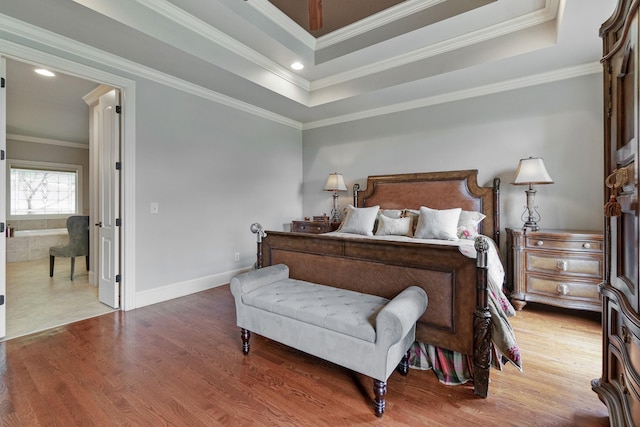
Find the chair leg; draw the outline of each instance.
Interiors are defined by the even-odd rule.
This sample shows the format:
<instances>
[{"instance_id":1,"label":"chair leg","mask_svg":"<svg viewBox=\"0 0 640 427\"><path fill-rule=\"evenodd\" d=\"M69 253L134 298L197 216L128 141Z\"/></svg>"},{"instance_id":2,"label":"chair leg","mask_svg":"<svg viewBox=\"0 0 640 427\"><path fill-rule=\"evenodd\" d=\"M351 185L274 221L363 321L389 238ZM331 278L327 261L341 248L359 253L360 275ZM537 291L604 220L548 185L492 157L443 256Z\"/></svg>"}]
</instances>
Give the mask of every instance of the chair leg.
<instances>
[{"instance_id":1,"label":"chair leg","mask_svg":"<svg viewBox=\"0 0 640 427\"><path fill-rule=\"evenodd\" d=\"M50 277L53 277L54 272L54 268L55 256L51 255L50 256Z\"/></svg>"},{"instance_id":2,"label":"chair leg","mask_svg":"<svg viewBox=\"0 0 640 427\"><path fill-rule=\"evenodd\" d=\"M250 335L251 335L249 330L242 328L241 329L242 347L242 351L244 355L248 354L250 350Z\"/></svg>"},{"instance_id":3,"label":"chair leg","mask_svg":"<svg viewBox=\"0 0 640 427\"><path fill-rule=\"evenodd\" d=\"M402 375L404 376L408 375L409 369L409 363L410 351L407 351L397 367L397 371Z\"/></svg>"},{"instance_id":4,"label":"chair leg","mask_svg":"<svg viewBox=\"0 0 640 427\"><path fill-rule=\"evenodd\" d=\"M71 267L70 280L73 281L74 277L75 259L75 257L71 257Z\"/></svg>"},{"instance_id":5,"label":"chair leg","mask_svg":"<svg viewBox=\"0 0 640 427\"><path fill-rule=\"evenodd\" d=\"M386 382L374 379L373 384L374 382L373 388L375 397L374 400L374 407L376 417L380 417L384 414L386 404L385 397L387 391L387 387Z\"/></svg>"}]
</instances>

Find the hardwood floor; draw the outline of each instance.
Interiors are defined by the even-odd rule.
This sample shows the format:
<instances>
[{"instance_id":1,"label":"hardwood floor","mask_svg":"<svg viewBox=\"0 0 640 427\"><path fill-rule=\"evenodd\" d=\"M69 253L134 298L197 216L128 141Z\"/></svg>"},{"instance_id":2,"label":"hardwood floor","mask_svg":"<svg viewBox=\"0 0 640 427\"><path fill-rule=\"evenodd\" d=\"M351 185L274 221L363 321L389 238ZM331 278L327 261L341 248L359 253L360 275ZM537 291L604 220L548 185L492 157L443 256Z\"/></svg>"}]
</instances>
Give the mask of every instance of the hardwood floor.
<instances>
[{"instance_id":1,"label":"hardwood floor","mask_svg":"<svg viewBox=\"0 0 640 427\"><path fill-rule=\"evenodd\" d=\"M492 370L488 399L474 397L471 385L447 386L440 384L431 371L411 370L406 378L394 372L388 381L387 409L382 419L375 418L372 407L372 380L253 334L251 354L242 356L239 328L235 326L235 309L228 285L207 291L127 312L115 312L35 334L0 343L0 425L5 426L141 425L204 426L227 425L347 426L368 424L395 426L608 426L607 410L590 387L590 380L599 376L601 367L601 344L599 318L595 314L551 309L530 304L511 321L523 353L523 373L509 365L502 371Z\"/></svg>"},{"instance_id":2,"label":"hardwood floor","mask_svg":"<svg viewBox=\"0 0 640 427\"><path fill-rule=\"evenodd\" d=\"M23 262L7 263L7 273L6 277L7 287L6 293L7 305L7 336L3 339L9 339L58 326L64 324L111 312L113 309L99 302L96 287L88 283L88 275L83 257L76 259L75 277L73 281L70 280L70 258L61 258L56 260L54 272L54 277L49 277L49 258Z\"/></svg>"}]
</instances>

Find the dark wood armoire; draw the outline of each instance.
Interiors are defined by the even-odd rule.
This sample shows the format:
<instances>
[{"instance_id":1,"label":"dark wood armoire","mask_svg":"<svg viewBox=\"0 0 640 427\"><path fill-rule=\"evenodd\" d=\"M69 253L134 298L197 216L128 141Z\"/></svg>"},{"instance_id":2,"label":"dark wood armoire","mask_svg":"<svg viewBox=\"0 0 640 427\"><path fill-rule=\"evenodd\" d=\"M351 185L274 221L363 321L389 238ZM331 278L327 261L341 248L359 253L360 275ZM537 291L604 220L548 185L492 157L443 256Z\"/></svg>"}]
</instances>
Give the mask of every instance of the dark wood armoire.
<instances>
[{"instance_id":1,"label":"dark wood armoire","mask_svg":"<svg viewBox=\"0 0 640 427\"><path fill-rule=\"evenodd\" d=\"M640 285L639 258L640 224L638 220L638 156L640 140L639 79L639 12L640 0L619 0L613 15L601 26L600 33L603 41L604 99L604 184L608 199L604 209L605 235L605 279L601 288L602 300L603 360L601 377L592 381L592 388L609 409L611 426L640 426Z\"/></svg>"}]
</instances>

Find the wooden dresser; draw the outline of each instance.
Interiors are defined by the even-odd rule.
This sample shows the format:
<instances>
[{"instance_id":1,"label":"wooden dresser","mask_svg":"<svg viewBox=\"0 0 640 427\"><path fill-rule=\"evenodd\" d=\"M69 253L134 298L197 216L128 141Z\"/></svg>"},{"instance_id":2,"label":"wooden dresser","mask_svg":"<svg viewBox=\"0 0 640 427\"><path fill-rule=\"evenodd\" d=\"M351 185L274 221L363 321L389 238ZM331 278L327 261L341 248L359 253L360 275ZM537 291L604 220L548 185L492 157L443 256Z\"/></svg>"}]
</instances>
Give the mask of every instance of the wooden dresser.
<instances>
[{"instance_id":1,"label":"wooden dresser","mask_svg":"<svg viewBox=\"0 0 640 427\"><path fill-rule=\"evenodd\" d=\"M296 220L292 222L291 232L300 232L317 234L329 232L334 231L339 227L340 223L338 222L322 221L318 221Z\"/></svg>"},{"instance_id":2,"label":"wooden dresser","mask_svg":"<svg viewBox=\"0 0 640 427\"><path fill-rule=\"evenodd\" d=\"M511 291L511 301L516 309L520 310L530 301L568 308L596 311L601 311L601 303L598 286L602 283L604 270L603 245L603 235L597 232L564 230L550 230L528 231L507 228L507 285Z\"/></svg>"},{"instance_id":3,"label":"wooden dresser","mask_svg":"<svg viewBox=\"0 0 640 427\"><path fill-rule=\"evenodd\" d=\"M600 33L603 40L604 137L604 164L603 187L605 191L604 205L611 195L615 197L614 209L603 210L605 230L605 280L601 290L603 303L602 316L603 360L601 377L592 381L592 388L608 408L610 426L640 426L640 247L640 225L638 211L638 168L637 161L640 150L640 137L637 133L640 125L640 115L638 93L640 71L638 58L640 25L639 0L619 0L612 17L601 26Z\"/></svg>"}]
</instances>

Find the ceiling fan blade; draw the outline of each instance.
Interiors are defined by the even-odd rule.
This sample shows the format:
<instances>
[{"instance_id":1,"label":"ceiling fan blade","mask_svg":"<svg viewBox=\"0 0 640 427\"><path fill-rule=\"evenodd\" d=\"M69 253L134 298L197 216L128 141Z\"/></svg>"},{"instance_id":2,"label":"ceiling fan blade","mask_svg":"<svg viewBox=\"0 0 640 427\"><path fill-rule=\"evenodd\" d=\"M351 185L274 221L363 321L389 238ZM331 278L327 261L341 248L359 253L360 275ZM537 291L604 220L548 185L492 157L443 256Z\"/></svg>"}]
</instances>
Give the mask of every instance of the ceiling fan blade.
<instances>
[{"instance_id":1,"label":"ceiling fan blade","mask_svg":"<svg viewBox=\"0 0 640 427\"><path fill-rule=\"evenodd\" d=\"M309 26L311 31L315 31L321 29L323 25L322 0L308 0L309 18Z\"/></svg>"}]
</instances>

